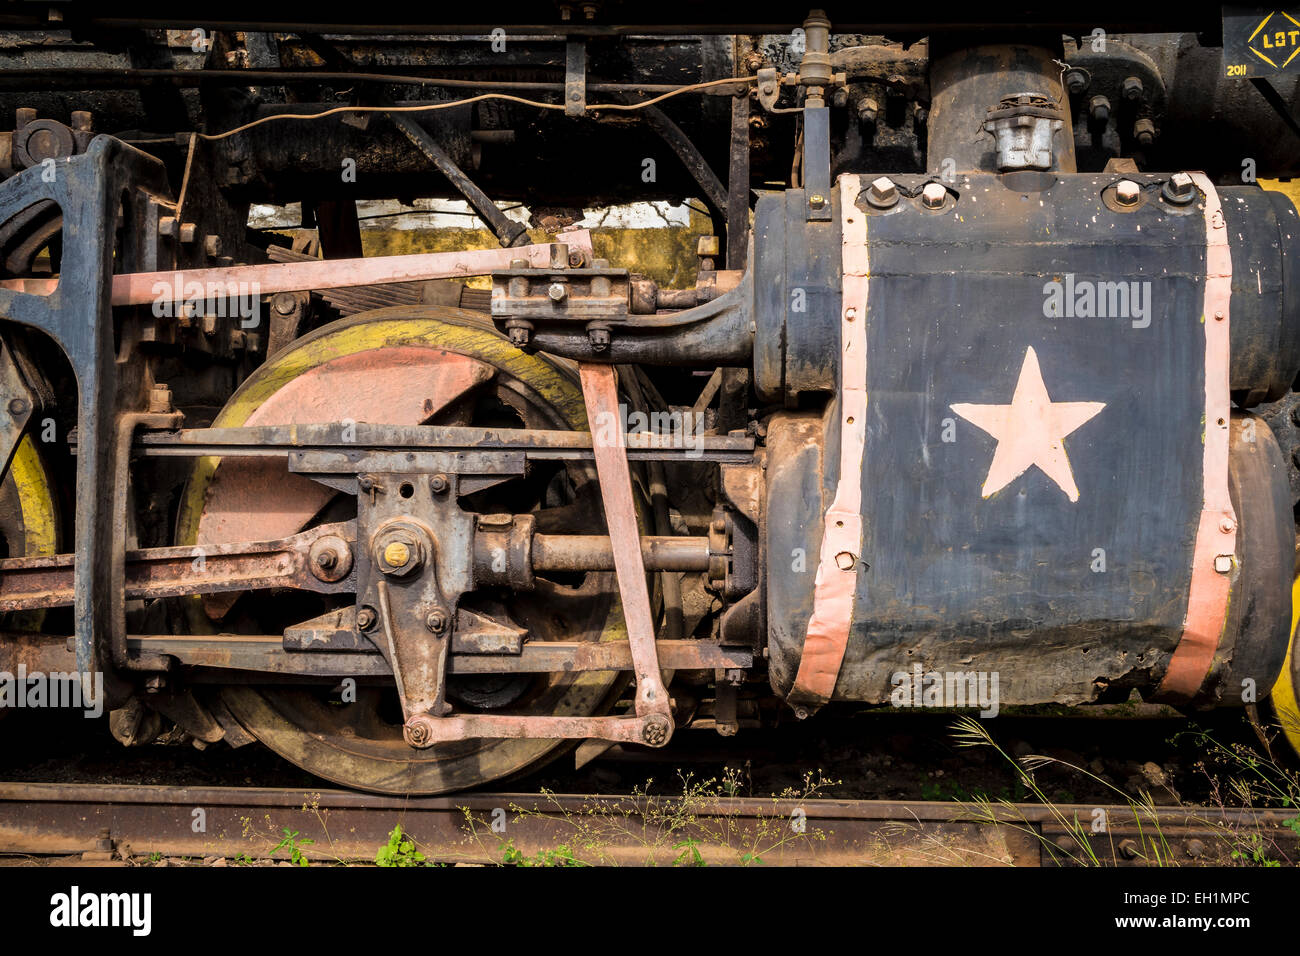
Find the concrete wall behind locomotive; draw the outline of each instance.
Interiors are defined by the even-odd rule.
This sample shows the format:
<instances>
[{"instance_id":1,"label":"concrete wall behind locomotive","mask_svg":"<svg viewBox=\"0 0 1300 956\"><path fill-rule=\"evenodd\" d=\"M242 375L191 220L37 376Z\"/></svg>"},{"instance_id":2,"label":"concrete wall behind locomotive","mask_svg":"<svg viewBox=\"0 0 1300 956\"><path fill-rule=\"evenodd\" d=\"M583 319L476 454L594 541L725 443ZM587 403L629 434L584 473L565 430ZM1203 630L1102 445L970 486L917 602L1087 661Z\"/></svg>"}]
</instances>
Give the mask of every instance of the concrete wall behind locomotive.
<instances>
[{"instance_id":1,"label":"concrete wall behind locomotive","mask_svg":"<svg viewBox=\"0 0 1300 956\"><path fill-rule=\"evenodd\" d=\"M865 257L866 417L860 479L862 532L849 634L834 698L888 702L895 672L912 669L998 672L1003 703L1084 702L1112 692L1155 691L1185 631L1207 486L1226 479L1235 519L1235 544L1208 569L1230 581L1230 599L1200 702L1240 703L1243 678L1266 693L1281 665L1289 631L1293 525L1284 461L1265 423L1237 408L1227 417L1228 387L1214 369L1228 359L1232 399L1243 407L1286 392L1300 367L1299 324L1286 296L1295 262L1297 211L1286 198L1251 187L1221 189L1222 221L1202 191L1171 199L1165 175L1133 175L1142 195L1131 207L1115 201L1117 176L1032 173L958 176L939 210L920 198L924 177L893 177L900 195L883 209L867 202L869 183L841 180L846 251L860 238ZM765 540L772 686L785 695L794 681L814 604L825 513L839 481L841 418L847 414L842 390L825 414L779 412L770 423ZM1209 347L1206 312L1207 237L1225 231L1232 259L1229 357ZM1206 430L1225 429L1229 462L1207 483ZM823 362L834 363L830 338Z\"/></svg>"}]
</instances>

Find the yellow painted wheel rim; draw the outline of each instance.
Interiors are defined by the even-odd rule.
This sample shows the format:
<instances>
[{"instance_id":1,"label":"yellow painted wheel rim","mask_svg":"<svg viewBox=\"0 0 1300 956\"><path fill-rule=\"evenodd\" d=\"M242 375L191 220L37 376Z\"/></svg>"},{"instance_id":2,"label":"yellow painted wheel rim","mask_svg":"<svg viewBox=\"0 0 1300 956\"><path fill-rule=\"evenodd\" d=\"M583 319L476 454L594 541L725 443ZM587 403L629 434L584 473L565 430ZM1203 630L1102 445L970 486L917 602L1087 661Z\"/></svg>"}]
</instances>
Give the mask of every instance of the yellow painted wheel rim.
<instances>
[{"instance_id":1,"label":"yellow painted wheel rim","mask_svg":"<svg viewBox=\"0 0 1300 956\"><path fill-rule=\"evenodd\" d=\"M1300 758L1300 705L1297 701L1296 690L1292 676L1292 665L1298 627L1300 627L1300 576L1293 583L1292 602L1291 640L1280 674L1272 688L1270 697L1276 720L1293 754Z\"/></svg>"}]
</instances>

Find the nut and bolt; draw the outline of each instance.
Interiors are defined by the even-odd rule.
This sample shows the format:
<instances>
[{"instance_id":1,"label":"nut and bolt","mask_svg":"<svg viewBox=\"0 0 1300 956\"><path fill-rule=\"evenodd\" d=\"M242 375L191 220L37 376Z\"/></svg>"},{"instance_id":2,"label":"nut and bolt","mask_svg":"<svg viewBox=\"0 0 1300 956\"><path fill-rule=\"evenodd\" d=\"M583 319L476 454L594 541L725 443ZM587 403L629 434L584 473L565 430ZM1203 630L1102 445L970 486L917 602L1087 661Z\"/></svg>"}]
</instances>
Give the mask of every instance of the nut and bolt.
<instances>
[{"instance_id":1,"label":"nut and bolt","mask_svg":"<svg viewBox=\"0 0 1300 956\"><path fill-rule=\"evenodd\" d=\"M554 282L549 285L547 292L549 298L554 302L558 303L563 301L567 295L567 287L565 283L559 282Z\"/></svg>"},{"instance_id":2,"label":"nut and bolt","mask_svg":"<svg viewBox=\"0 0 1300 956\"><path fill-rule=\"evenodd\" d=\"M876 100L868 97L864 99L859 103L858 110L859 121L864 125L872 126L877 123L879 112L879 106Z\"/></svg>"},{"instance_id":3,"label":"nut and bolt","mask_svg":"<svg viewBox=\"0 0 1300 956\"><path fill-rule=\"evenodd\" d=\"M74 131L83 132L91 132L93 123L93 116L92 112L83 110L78 110L71 113L71 127Z\"/></svg>"},{"instance_id":4,"label":"nut and bolt","mask_svg":"<svg viewBox=\"0 0 1300 956\"><path fill-rule=\"evenodd\" d=\"M173 216L165 216L159 218L158 225L158 231L161 236L171 236L175 234L177 226L177 219Z\"/></svg>"},{"instance_id":5,"label":"nut and bolt","mask_svg":"<svg viewBox=\"0 0 1300 956\"><path fill-rule=\"evenodd\" d=\"M272 306L277 313L284 316L290 315L294 312L298 305L298 299L294 294L286 292L280 292L275 295L272 300Z\"/></svg>"},{"instance_id":6,"label":"nut and bolt","mask_svg":"<svg viewBox=\"0 0 1300 956\"><path fill-rule=\"evenodd\" d=\"M159 383L151 387L149 398L149 412L154 413L166 414L172 410L172 404L173 394L167 384Z\"/></svg>"},{"instance_id":7,"label":"nut and bolt","mask_svg":"<svg viewBox=\"0 0 1300 956\"><path fill-rule=\"evenodd\" d=\"M926 183L922 191L922 202L925 208L934 210L942 208L946 201L948 194L946 188L941 184L936 182Z\"/></svg>"},{"instance_id":8,"label":"nut and bolt","mask_svg":"<svg viewBox=\"0 0 1300 956\"><path fill-rule=\"evenodd\" d=\"M427 748L433 744L433 718L427 714L416 714L409 717L403 727L403 735L406 742L409 746L417 748Z\"/></svg>"},{"instance_id":9,"label":"nut and bolt","mask_svg":"<svg viewBox=\"0 0 1300 956\"><path fill-rule=\"evenodd\" d=\"M204 239L204 246L205 254L210 257L215 258L221 255L222 249L222 241L220 236L213 234L207 234Z\"/></svg>"},{"instance_id":10,"label":"nut and bolt","mask_svg":"<svg viewBox=\"0 0 1300 956\"><path fill-rule=\"evenodd\" d=\"M21 416L25 414L29 411L29 404L25 399L19 398L14 398L9 401L8 406L9 413L15 417Z\"/></svg>"},{"instance_id":11,"label":"nut and bolt","mask_svg":"<svg viewBox=\"0 0 1300 956\"><path fill-rule=\"evenodd\" d=\"M898 202L898 191L892 180L887 177L879 177L871 183L867 193L867 200L870 205L883 209L891 207Z\"/></svg>"},{"instance_id":12,"label":"nut and bolt","mask_svg":"<svg viewBox=\"0 0 1300 956\"><path fill-rule=\"evenodd\" d=\"M1126 859L1131 860L1138 857L1140 849L1136 841L1131 838L1125 838L1119 842L1117 847L1121 855Z\"/></svg>"},{"instance_id":13,"label":"nut and bolt","mask_svg":"<svg viewBox=\"0 0 1300 956\"><path fill-rule=\"evenodd\" d=\"M413 536L412 532L399 528L393 528L381 534L375 544L375 548L379 570L386 575L401 577L416 572L423 562L423 550Z\"/></svg>"},{"instance_id":14,"label":"nut and bolt","mask_svg":"<svg viewBox=\"0 0 1300 956\"><path fill-rule=\"evenodd\" d=\"M338 562L338 555L333 549L325 549L315 556L315 565L320 569L324 571L328 571L334 568Z\"/></svg>"},{"instance_id":15,"label":"nut and bolt","mask_svg":"<svg viewBox=\"0 0 1300 956\"><path fill-rule=\"evenodd\" d=\"M579 249L571 248L568 254L568 263L570 268L579 268L583 265L584 259L584 255L583 251Z\"/></svg>"},{"instance_id":16,"label":"nut and bolt","mask_svg":"<svg viewBox=\"0 0 1300 956\"><path fill-rule=\"evenodd\" d=\"M194 242L197 234L197 229L195 224L191 222L187 222L180 225L179 238L182 243L188 244Z\"/></svg>"},{"instance_id":17,"label":"nut and bolt","mask_svg":"<svg viewBox=\"0 0 1300 956\"><path fill-rule=\"evenodd\" d=\"M1089 102L1089 115L1092 122L1096 124L1103 125L1109 121L1110 113L1110 104L1108 98L1103 95L1096 95L1091 98Z\"/></svg>"},{"instance_id":18,"label":"nut and bolt","mask_svg":"<svg viewBox=\"0 0 1300 956\"><path fill-rule=\"evenodd\" d=\"M529 328L517 326L508 329L507 333L510 343L517 348L524 348L529 344L531 333Z\"/></svg>"},{"instance_id":19,"label":"nut and bolt","mask_svg":"<svg viewBox=\"0 0 1300 956\"><path fill-rule=\"evenodd\" d=\"M1144 92L1144 88L1142 80L1136 76L1130 76L1125 78L1122 84L1122 95L1125 100L1132 101L1139 101L1143 98Z\"/></svg>"},{"instance_id":20,"label":"nut and bolt","mask_svg":"<svg viewBox=\"0 0 1300 956\"><path fill-rule=\"evenodd\" d=\"M822 209L826 204L826 197L820 194L814 194L808 197L808 203L811 209Z\"/></svg>"},{"instance_id":21,"label":"nut and bolt","mask_svg":"<svg viewBox=\"0 0 1300 956\"><path fill-rule=\"evenodd\" d=\"M642 737L645 744L652 747L660 747L667 743L671 732L671 726L668 718L661 715L652 715L647 718L642 730Z\"/></svg>"},{"instance_id":22,"label":"nut and bolt","mask_svg":"<svg viewBox=\"0 0 1300 956\"><path fill-rule=\"evenodd\" d=\"M1069 69L1066 74L1064 80L1066 88L1069 94L1074 95L1080 95L1087 89L1090 83L1090 78L1088 73L1079 69Z\"/></svg>"},{"instance_id":23,"label":"nut and bolt","mask_svg":"<svg viewBox=\"0 0 1300 956\"><path fill-rule=\"evenodd\" d=\"M1141 147L1148 147L1152 145L1156 138L1156 131L1153 121L1147 118L1140 119L1134 124L1133 133L1135 139Z\"/></svg>"},{"instance_id":24,"label":"nut and bolt","mask_svg":"<svg viewBox=\"0 0 1300 956\"><path fill-rule=\"evenodd\" d=\"M610 333L608 329L596 328L588 330L589 340L593 351L602 352L608 349L610 344Z\"/></svg>"},{"instance_id":25,"label":"nut and bolt","mask_svg":"<svg viewBox=\"0 0 1300 956\"><path fill-rule=\"evenodd\" d=\"M1174 174L1162 189L1162 195L1168 201L1177 205L1185 205L1191 203L1196 198L1196 191L1194 182L1191 176L1183 171Z\"/></svg>"},{"instance_id":26,"label":"nut and bolt","mask_svg":"<svg viewBox=\"0 0 1300 956\"><path fill-rule=\"evenodd\" d=\"M376 624L376 613L372 607L364 606L358 610L356 617L356 623L358 628L363 631L371 629Z\"/></svg>"},{"instance_id":27,"label":"nut and bolt","mask_svg":"<svg viewBox=\"0 0 1300 956\"><path fill-rule=\"evenodd\" d=\"M440 495L446 493L450 487L448 477L444 474L435 474L430 480L430 486L432 493Z\"/></svg>"},{"instance_id":28,"label":"nut and bolt","mask_svg":"<svg viewBox=\"0 0 1300 956\"><path fill-rule=\"evenodd\" d=\"M448 615L441 609L434 609L427 615L425 623L428 630L436 634L442 633L447 629L449 621Z\"/></svg>"},{"instance_id":29,"label":"nut and bolt","mask_svg":"<svg viewBox=\"0 0 1300 956\"><path fill-rule=\"evenodd\" d=\"M1115 194L1116 202L1123 206L1133 206L1139 202L1141 195L1141 188L1136 182L1125 179L1115 185Z\"/></svg>"}]
</instances>

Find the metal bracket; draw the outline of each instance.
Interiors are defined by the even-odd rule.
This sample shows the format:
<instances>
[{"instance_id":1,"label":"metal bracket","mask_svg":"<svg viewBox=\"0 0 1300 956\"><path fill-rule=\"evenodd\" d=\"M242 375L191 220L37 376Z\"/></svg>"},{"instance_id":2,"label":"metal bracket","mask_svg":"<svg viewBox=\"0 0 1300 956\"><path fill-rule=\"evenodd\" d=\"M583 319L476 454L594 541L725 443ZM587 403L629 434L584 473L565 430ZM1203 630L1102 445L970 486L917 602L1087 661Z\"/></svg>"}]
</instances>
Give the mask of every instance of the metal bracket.
<instances>
[{"instance_id":1,"label":"metal bracket","mask_svg":"<svg viewBox=\"0 0 1300 956\"><path fill-rule=\"evenodd\" d=\"M803 112L803 149L802 166L807 215L807 221L831 221L832 215L830 168L830 130L829 107L806 107Z\"/></svg>"},{"instance_id":2,"label":"metal bracket","mask_svg":"<svg viewBox=\"0 0 1300 956\"><path fill-rule=\"evenodd\" d=\"M566 70L564 100L565 115L574 117L582 116L586 109L586 45L584 40L568 40L566 44Z\"/></svg>"}]
</instances>

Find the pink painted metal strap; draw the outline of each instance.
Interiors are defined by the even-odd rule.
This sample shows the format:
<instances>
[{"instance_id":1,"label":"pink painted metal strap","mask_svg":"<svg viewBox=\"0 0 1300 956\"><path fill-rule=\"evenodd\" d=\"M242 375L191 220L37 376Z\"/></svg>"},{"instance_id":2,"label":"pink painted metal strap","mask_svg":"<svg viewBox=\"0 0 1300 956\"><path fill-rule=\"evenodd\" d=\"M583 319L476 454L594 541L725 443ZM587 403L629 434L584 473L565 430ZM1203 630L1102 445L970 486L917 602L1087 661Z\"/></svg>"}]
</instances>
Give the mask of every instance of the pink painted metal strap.
<instances>
[{"instance_id":1,"label":"pink painted metal strap","mask_svg":"<svg viewBox=\"0 0 1300 956\"><path fill-rule=\"evenodd\" d=\"M1170 659L1158 691L1163 698L1188 701L1198 693L1210 672L1225 624L1231 588L1231 574L1216 570L1216 559L1227 556L1235 567L1237 520L1229 497L1228 476L1230 410L1229 383L1229 308L1231 293L1232 263L1221 202L1212 183L1204 174L1196 173L1192 177L1205 196L1207 250L1203 321L1205 333L1205 418L1203 460L1203 507L1195 540L1188 604L1183 634Z\"/></svg>"},{"instance_id":2,"label":"pink painted metal strap","mask_svg":"<svg viewBox=\"0 0 1300 956\"><path fill-rule=\"evenodd\" d=\"M839 398L840 430L840 459L836 491L826 514L815 581L813 613L809 621L799 668L788 697L801 717L815 710L831 699L844 656L850 632L861 547L861 482L868 397L866 387L866 330L869 271L865 216L855 205L860 190L859 177L845 176L840 180L842 218L842 308Z\"/></svg>"},{"instance_id":3,"label":"pink painted metal strap","mask_svg":"<svg viewBox=\"0 0 1300 956\"><path fill-rule=\"evenodd\" d=\"M533 269L550 267L553 244L536 244L510 248L362 258L279 263L115 275L112 279L112 306L153 304L164 295L173 300L191 299L189 288L224 290L231 284L257 288L253 294L318 290L482 275L509 268L511 260L524 258ZM58 286L58 279L10 279L0 281L0 287L47 296ZM560 240L584 252L589 264L592 254L590 233L583 228L563 234Z\"/></svg>"},{"instance_id":4,"label":"pink painted metal strap","mask_svg":"<svg viewBox=\"0 0 1300 956\"><path fill-rule=\"evenodd\" d=\"M593 449L628 637L628 642L637 683L635 706L638 717L654 714L669 715L670 706L657 655L655 629L633 497L629 465L621 440L613 443L594 440ZM579 362L579 371L590 428L594 435L625 435L626 428L620 417L616 374L613 366Z\"/></svg>"}]
</instances>

